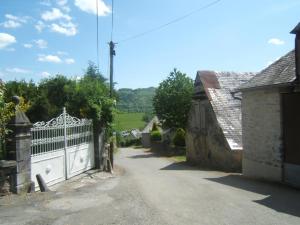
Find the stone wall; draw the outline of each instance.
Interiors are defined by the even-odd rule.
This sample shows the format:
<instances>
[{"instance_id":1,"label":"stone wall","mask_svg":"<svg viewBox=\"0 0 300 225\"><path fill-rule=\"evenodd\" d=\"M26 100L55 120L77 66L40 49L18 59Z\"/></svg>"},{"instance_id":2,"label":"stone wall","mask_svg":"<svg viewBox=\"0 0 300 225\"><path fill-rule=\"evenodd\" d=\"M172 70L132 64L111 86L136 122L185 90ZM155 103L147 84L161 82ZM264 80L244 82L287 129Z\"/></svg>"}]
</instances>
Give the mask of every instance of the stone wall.
<instances>
[{"instance_id":1,"label":"stone wall","mask_svg":"<svg viewBox=\"0 0 300 225\"><path fill-rule=\"evenodd\" d=\"M281 117L280 105L281 106L280 94L277 89L267 90L268 91L261 90L249 91L243 92L242 109L243 147L244 145L243 168L243 174L250 177L261 178L273 181L281 181L282 177L282 140Z\"/></svg>"},{"instance_id":2,"label":"stone wall","mask_svg":"<svg viewBox=\"0 0 300 225\"><path fill-rule=\"evenodd\" d=\"M241 171L242 159L242 150L230 150L228 144L218 123L209 100L194 100L190 111L188 124L186 138L187 161L192 164L196 164L201 166L206 167L228 171ZM200 111L197 107L202 108L204 113L204 117L200 118Z\"/></svg>"}]
</instances>

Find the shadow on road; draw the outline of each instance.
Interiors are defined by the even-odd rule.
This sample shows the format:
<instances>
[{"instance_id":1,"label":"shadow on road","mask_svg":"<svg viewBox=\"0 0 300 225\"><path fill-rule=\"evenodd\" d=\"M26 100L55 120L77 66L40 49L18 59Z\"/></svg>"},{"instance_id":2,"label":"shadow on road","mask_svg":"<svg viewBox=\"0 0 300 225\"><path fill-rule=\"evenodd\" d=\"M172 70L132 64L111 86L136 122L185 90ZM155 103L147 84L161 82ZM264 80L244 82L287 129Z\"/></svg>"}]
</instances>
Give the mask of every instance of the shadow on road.
<instances>
[{"instance_id":1,"label":"shadow on road","mask_svg":"<svg viewBox=\"0 0 300 225\"><path fill-rule=\"evenodd\" d=\"M224 177L214 178L205 178L208 180L241 189L248 191L253 192L264 195L267 195L267 197L261 200L257 200L253 202L255 202L282 213L284 213L299 217L300 217L300 191L295 189L284 186L280 184L272 183L267 183L259 181L252 180L246 178L241 175L229 175Z\"/></svg>"},{"instance_id":2,"label":"shadow on road","mask_svg":"<svg viewBox=\"0 0 300 225\"><path fill-rule=\"evenodd\" d=\"M145 154L140 154L127 157L133 159L137 159L150 158L159 157L159 155L152 153L149 153Z\"/></svg>"},{"instance_id":3,"label":"shadow on road","mask_svg":"<svg viewBox=\"0 0 300 225\"><path fill-rule=\"evenodd\" d=\"M177 162L173 163L167 166L160 169L161 170L198 170L198 168L192 167L187 164L187 162Z\"/></svg>"}]
</instances>

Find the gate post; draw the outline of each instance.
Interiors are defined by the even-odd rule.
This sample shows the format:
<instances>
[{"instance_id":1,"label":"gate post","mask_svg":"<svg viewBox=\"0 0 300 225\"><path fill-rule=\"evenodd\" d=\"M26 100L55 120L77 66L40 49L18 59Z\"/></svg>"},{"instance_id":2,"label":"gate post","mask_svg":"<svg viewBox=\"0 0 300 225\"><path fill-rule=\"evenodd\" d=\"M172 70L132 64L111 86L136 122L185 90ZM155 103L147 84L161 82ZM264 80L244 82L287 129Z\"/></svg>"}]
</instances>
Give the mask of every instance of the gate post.
<instances>
[{"instance_id":1,"label":"gate post","mask_svg":"<svg viewBox=\"0 0 300 225\"><path fill-rule=\"evenodd\" d=\"M8 136L6 144L7 154L7 159L16 161L16 168L11 178L11 188L13 193L26 193L30 191L31 183L31 130L32 125L29 120L25 113L20 110L19 105L19 97L14 96L13 100L16 105L15 111L15 115L8 124L7 128L11 131Z\"/></svg>"},{"instance_id":2,"label":"gate post","mask_svg":"<svg viewBox=\"0 0 300 225\"><path fill-rule=\"evenodd\" d=\"M93 120L93 132L94 150L94 154L95 168L98 169L103 170L103 158L102 153L103 155L104 141L104 130L101 126L100 122Z\"/></svg>"},{"instance_id":3,"label":"gate post","mask_svg":"<svg viewBox=\"0 0 300 225\"><path fill-rule=\"evenodd\" d=\"M68 144L67 137L67 130L66 113L66 109L67 108L63 107L63 118L64 134L64 155L65 155L64 159L65 167L64 166L65 170L65 178L67 181L68 177L68 170L67 151Z\"/></svg>"}]
</instances>

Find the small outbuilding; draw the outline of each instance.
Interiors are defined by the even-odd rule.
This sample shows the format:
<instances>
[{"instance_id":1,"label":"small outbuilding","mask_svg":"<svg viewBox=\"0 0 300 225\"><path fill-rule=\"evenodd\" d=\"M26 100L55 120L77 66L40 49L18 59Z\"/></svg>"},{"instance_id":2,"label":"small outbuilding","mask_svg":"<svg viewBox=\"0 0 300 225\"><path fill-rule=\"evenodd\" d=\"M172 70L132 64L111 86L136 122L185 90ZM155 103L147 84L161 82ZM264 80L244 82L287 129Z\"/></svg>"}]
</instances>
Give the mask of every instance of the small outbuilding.
<instances>
[{"instance_id":1,"label":"small outbuilding","mask_svg":"<svg viewBox=\"0 0 300 225\"><path fill-rule=\"evenodd\" d=\"M192 102L192 106L190 110L187 128L186 137L187 161L193 164L229 171L241 171L242 161L242 154L243 146L242 142L241 109L241 97L240 93L234 92L236 88L254 76L252 73L219 72L211 71L198 71L195 82L195 91Z\"/></svg>"},{"instance_id":2,"label":"small outbuilding","mask_svg":"<svg viewBox=\"0 0 300 225\"><path fill-rule=\"evenodd\" d=\"M243 174L250 177L260 178L272 181L283 182L300 187L300 88L299 84L300 76L300 23L293 31L296 35L296 48L269 66L246 83L239 88L242 92L242 101L243 143L244 147L243 162Z\"/></svg>"},{"instance_id":3,"label":"small outbuilding","mask_svg":"<svg viewBox=\"0 0 300 225\"><path fill-rule=\"evenodd\" d=\"M152 130L153 125L155 122L158 126L159 122L159 120L157 116L155 116L146 126L142 132L141 135L142 140L141 138L142 146L145 148L150 148L151 146L151 139L150 135Z\"/></svg>"}]
</instances>

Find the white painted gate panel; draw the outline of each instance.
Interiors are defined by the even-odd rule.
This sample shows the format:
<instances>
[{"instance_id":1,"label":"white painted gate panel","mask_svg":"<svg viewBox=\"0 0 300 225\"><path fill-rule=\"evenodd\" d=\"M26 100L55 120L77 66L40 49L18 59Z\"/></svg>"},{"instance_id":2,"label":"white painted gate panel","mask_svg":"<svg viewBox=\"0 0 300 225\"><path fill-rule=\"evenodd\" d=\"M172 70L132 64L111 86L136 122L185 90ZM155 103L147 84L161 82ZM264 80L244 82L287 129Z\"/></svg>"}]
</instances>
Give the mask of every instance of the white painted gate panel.
<instances>
[{"instance_id":1,"label":"white painted gate panel","mask_svg":"<svg viewBox=\"0 0 300 225\"><path fill-rule=\"evenodd\" d=\"M94 167L94 150L93 145L94 144L90 143L88 144L84 144L72 147L67 148L67 178L70 178L90 169Z\"/></svg>"},{"instance_id":2,"label":"white painted gate panel","mask_svg":"<svg viewBox=\"0 0 300 225\"><path fill-rule=\"evenodd\" d=\"M49 186L57 183L72 177L88 170L94 168L94 156L93 133L92 120L80 119L68 115L65 110L59 117L53 119L48 122L39 122L34 124L31 130L32 135L31 156L32 166L31 173L32 179L35 183L36 189L38 189L38 184L35 175L40 174L47 184Z\"/></svg>"},{"instance_id":3,"label":"white painted gate panel","mask_svg":"<svg viewBox=\"0 0 300 225\"><path fill-rule=\"evenodd\" d=\"M38 183L36 179L36 175L39 174L42 176L46 183L50 186L65 180L65 157L63 149L62 151L51 152L43 155L39 155L34 157L32 157L31 162L32 163L31 170L31 175L32 179L35 183L36 188L38 187Z\"/></svg>"}]
</instances>

